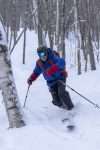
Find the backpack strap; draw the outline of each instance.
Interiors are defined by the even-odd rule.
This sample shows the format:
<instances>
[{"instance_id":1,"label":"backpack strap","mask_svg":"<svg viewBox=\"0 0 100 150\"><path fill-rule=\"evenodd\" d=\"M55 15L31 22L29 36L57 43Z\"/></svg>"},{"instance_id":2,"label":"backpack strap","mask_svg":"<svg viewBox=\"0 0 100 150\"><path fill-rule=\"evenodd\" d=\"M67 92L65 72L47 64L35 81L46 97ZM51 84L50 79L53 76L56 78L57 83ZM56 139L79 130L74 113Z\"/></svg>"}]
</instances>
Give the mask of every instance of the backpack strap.
<instances>
[{"instance_id":1,"label":"backpack strap","mask_svg":"<svg viewBox=\"0 0 100 150\"><path fill-rule=\"evenodd\" d=\"M57 56L60 57L59 53L57 51L53 50L52 52Z\"/></svg>"}]
</instances>

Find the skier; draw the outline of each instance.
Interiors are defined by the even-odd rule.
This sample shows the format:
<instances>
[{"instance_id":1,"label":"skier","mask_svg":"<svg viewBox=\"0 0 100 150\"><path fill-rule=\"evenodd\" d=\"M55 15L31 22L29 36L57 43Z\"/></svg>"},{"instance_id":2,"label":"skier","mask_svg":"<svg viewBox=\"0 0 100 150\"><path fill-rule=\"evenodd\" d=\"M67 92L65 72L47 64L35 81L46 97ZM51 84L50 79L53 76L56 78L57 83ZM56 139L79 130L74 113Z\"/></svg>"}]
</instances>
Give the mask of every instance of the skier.
<instances>
[{"instance_id":1,"label":"skier","mask_svg":"<svg viewBox=\"0 0 100 150\"><path fill-rule=\"evenodd\" d=\"M47 48L46 46L42 46L38 48L37 49L37 53L39 57L40 58L36 61L36 65L33 72L30 76L27 81L28 84L31 85L33 81L37 79L41 73L43 74L44 78L47 82L48 87L53 99L52 102L55 105L62 108L66 108L67 110L71 110L74 106L74 104L73 104L69 94L68 91L65 90L65 85L66 79L68 75L66 71L65 70L65 62L63 58L60 58L59 54L55 51L54 52L51 48Z\"/></svg>"}]
</instances>

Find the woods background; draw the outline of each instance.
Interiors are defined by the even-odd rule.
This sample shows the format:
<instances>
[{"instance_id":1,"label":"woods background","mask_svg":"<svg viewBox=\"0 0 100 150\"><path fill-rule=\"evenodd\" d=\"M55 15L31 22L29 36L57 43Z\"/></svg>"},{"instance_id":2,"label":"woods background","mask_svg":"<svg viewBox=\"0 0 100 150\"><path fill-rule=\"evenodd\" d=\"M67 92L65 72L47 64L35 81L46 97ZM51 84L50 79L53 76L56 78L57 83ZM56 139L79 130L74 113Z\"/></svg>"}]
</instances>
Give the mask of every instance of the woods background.
<instances>
[{"instance_id":1,"label":"woods background","mask_svg":"<svg viewBox=\"0 0 100 150\"><path fill-rule=\"evenodd\" d=\"M78 74L82 74L82 68L83 60L84 58L84 71L87 71L87 66L89 63L91 71L96 69L96 63L99 63L100 59L100 49L99 51L100 43L100 1L98 0L43 0L0 0L0 19L2 23L5 27L9 43L9 49L10 53L12 53L14 49L14 48L21 37L22 36L24 36L23 47L23 64L25 64L25 60L26 38L26 33L27 29L31 30L35 30L38 35L38 43L39 45L44 44L44 41L48 35L49 39L50 47L53 48L55 44L57 48L57 49L60 53L62 57L66 58L66 51L68 51L69 50L65 48L66 44L65 39L68 39L70 33L73 33L73 37L75 37L76 42L75 53L77 61L77 70ZM21 29L19 28L23 28L23 30L19 36L18 35L18 31ZM11 46L12 44L12 40L13 42L13 46ZM9 35L10 33L10 37L9 39ZM82 57L83 54L83 58Z\"/></svg>"}]
</instances>

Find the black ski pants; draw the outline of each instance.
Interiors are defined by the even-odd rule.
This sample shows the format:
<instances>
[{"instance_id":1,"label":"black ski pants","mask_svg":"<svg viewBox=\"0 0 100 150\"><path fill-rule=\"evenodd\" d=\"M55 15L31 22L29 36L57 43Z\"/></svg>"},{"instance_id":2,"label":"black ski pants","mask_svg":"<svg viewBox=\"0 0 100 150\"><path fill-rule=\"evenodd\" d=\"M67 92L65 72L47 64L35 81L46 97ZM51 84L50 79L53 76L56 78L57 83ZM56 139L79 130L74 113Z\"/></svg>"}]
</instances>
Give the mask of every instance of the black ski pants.
<instances>
[{"instance_id":1,"label":"black ski pants","mask_svg":"<svg viewBox=\"0 0 100 150\"><path fill-rule=\"evenodd\" d=\"M53 85L50 89L50 93L51 93L53 99L52 102L53 104L59 106L59 107L63 107L69 110L71 110L74 106L73 102L72 101L68 91L66 91L65 87L66 89L65 82L63 81L57 81L57 83Z\"/></svg>"}]
</instances>

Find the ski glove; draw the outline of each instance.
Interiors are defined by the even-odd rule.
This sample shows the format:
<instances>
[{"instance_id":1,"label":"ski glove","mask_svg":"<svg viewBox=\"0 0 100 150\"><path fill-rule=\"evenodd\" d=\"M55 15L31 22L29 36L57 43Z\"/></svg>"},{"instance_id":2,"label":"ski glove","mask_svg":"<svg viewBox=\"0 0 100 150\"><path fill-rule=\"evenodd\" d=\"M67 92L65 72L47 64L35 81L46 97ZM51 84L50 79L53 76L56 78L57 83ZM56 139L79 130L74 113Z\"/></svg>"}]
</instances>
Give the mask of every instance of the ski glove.
<instances>
[{"instance_id":1,"label":"ski glove","mask_svg":"<svg viewBox=\"0 0 100 150\"><path fill-rule=\"evenodd\" d=\"M59 67L55 64L53 64L46 72L47 75L50 76L57 72L58 70L59 72Z\"/></svg>"},{"instance_id":2,"label":"ski glove","mask_svg":"<svg viewBox=\"0 0 100 150\"><path fill-rule=\"evenodd\" d=\"M65 70L64 70L60 73L62 73L62 77L63 75L66 79L68 76L68 72Z\"/></svg>"},{"instance_id":3,"label":"ski glove","mask_svg":"<svg viewBox=\"0 0 100 150\"><path fill-rule=\"evenodd\" d=\"M35 79L36 81L37 75L34 73L32 73L30 77L28 78L27 82L30 86Z\"/></svg>"}]
</instances>

